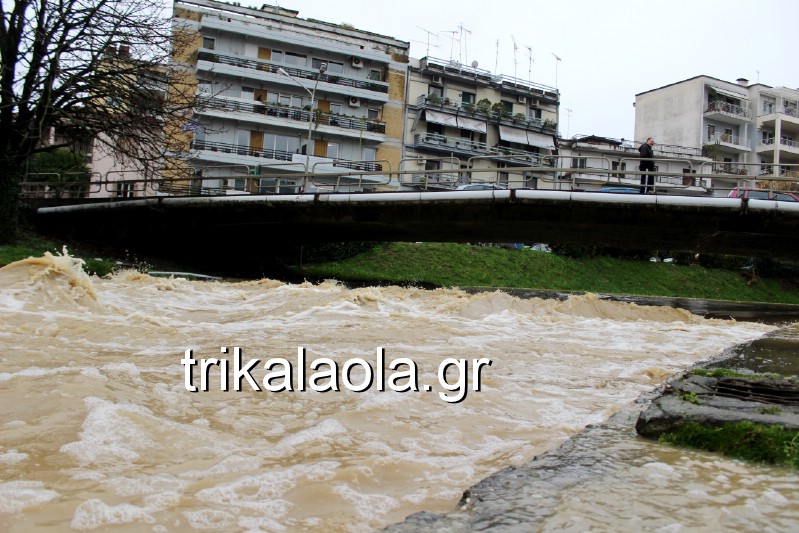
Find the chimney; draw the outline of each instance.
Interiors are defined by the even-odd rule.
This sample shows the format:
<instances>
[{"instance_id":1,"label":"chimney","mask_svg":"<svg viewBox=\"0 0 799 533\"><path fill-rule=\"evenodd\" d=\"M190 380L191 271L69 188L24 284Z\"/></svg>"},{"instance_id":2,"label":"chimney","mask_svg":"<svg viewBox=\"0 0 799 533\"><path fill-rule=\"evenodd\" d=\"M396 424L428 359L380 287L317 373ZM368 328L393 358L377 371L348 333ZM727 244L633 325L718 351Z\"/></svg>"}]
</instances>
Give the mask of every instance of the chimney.
<instances>
[{"instance_id":1,"label":"chimney","mask_svg":"<svg viewBox=\"0 0 799 533\"><path fill-rule=\"evenodd\" d=\"M748 81L750 80L743 78L739 78L736 80L738 84L744 87L747 87L748 85Z\"/></svg>"}]
</instances>

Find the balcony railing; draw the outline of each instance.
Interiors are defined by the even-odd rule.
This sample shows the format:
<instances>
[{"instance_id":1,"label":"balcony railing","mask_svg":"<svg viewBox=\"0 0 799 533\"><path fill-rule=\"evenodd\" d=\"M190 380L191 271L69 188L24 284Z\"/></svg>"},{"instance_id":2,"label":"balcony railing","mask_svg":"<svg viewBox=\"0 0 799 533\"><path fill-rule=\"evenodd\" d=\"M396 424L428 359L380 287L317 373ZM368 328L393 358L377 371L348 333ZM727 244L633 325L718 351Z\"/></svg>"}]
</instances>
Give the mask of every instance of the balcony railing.
<instances>
[{"instance_id":1,"label":"balcony railing","mask_svg":"<svg viewBox=\"0 0 799 533\"><path fill-rule=\"evenodd\" d=\"M418 147L424 147L440 149L450 152L456 152L468 154L496 156L497 158L514 160L529 163L532 161L536 164L544 164L544 160L548 166L550 161L540 154L512 148L499 146L493 147L489 146L485 143L473 141L467 139L456 137L448 137L440 134L424 133L422 134L416 134L414 138L414 145Z\"/></svg>"},{"instance_id":2,"label":"balcony railing","mask_svg":"<svg viewBox=\"0 0 799 533\"><path fill-rule=\"evenodd\" d=\"M295 79L307 79L315 81L319 76L319 81L334 84L384 93L388 93L388 84L371 80L359 80L331 74L324 74L320 76L318 71L301 69L290 67L280 64L241 58L236 56L228 56L204 51L198 53L198 59L211 62L224 64L278 74L278 68L282 68Z\"/></svg>"},{"instance_id":3,"label":"balcony railing","mask_svg":"<svg viewBox=\"0 0 799 533\"><path fill-rule=\"evenodd\" d=\"M717 174L740 175L747 175L749 174L747 166L733 163L717 163L712 166L712 172Z\"/></svg>"},{"instance_id":4,"label":"balcony railing","mask_svg":"<svg viewBox=\"0 0 799 533\"><path fill-rule=\"evenodd\" d=\"M493 109L471 103L465 103L452 100L448 98L442 98L435 95L419 95L416 103L419 108L439 109L450 113L479 119L492 120L505 124L528 129L540 129L557 131L557 123L551 120L544 120L537 118L521 117L504 112L498 112Z\"/></svg>"},{"instance_id":5,"label":"balcony railing","mask_svg":"<svg viewBox=\"0 0 799 533\"><path fill-rule=\"evenodd\" d=\"M226 153L284 161L292 161L294 157L298 153L271 149L257 148L229 143L200 140L193 140L191 147L194 150L201 150ZM354 170L369 171L382 171L383 167L380 163L373 162L338 160L330 160L332 166Z\"/></svg>"},{"instance_id":6,"label":"balcony railing","mask_svg":"<svg viewBox=\"0 0 799 533\"><path fill-rule=\"evenodd\" d=\"M799 148L799 143L788 139L780 139L779 144L787 147L791 149L795 149ZM762 139L758 142L760 146L774 146L775 138L769 138L767 139Z\"/></svg>"},{"instance_id":7,"label":"balcony railing","mask_svg":"<svg viewBox=\"0 0 799 533\"><path fill-rule=\"evenodd\" d=\"M209 109L220 109L232 111L240 111L290 119L306 123L311 120L321 125L329 125L347 129L372 132L384 134L386 126L384 122L371 119L365 119L318 111L313 112L305 109L284 106L274 103L246 102L219 98L199 97L198 101L199 105Z\"/></svg>"},{"instance_id":8,"label":"balcony railing","mask_svg":"<svg viewBox=\"0 0 799 533\"><path fill-rule=\"evenodd\" d=\"M705 113L713 112L726 114L746 119L750 118L749 111L739 105L731 104L724 101L717 100L715 101L709 101Z\"/></svg>"},{"instance_id":9,"label":"balcony railing","mask_svg":"<svg viewBox=\"0 0 799 533\"><path fill-rule=\"evenodd\" d=\"M726 133L717 133L708 136L708 143L713 144L723 143L724 144L729 144L739 146L748 150L752 148L751 147L749 140L745 138Z\"/></svg>"}]
</instances>

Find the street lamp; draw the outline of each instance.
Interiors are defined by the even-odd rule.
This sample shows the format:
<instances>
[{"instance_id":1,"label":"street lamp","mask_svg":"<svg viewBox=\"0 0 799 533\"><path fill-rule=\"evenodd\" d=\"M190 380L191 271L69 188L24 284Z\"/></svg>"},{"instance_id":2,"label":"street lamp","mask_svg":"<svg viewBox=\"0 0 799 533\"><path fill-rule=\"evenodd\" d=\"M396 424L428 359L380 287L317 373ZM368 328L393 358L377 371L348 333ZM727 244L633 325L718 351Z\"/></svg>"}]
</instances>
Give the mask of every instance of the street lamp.
<instances>
[{"instance_id":1,"label":"street lamp","mask_svg":"<svg viewBox=\"0 0 799 533\"><path fill-rule=\"evenodd\" d=\"M310 106L309 119L308 136L306 150L306 174L310 173L310 154L312 133L312 129L314 109L314 104L315 92L322 74L327 70L327 63L321 63L315 82L313 89L309 89L286 71L282 67L278 68L277 72L287 77L308 92L311 98Z\"/></svg>"}]
</instances>

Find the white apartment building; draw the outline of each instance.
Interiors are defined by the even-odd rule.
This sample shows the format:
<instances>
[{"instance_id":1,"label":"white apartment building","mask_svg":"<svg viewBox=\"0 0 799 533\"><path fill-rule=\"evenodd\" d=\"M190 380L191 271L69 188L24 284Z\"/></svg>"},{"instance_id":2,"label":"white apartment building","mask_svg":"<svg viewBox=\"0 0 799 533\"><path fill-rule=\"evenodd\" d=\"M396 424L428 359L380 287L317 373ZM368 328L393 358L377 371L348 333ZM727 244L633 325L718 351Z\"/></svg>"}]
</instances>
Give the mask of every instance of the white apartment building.
<instances>
[{"instance_id":1,"label":"white apartment building","mask_svg":"<svg viewBox=\"0 0 799 533\"><path fill-rule=\"evenodd\" d=\"M473 64L469 66L450 60L425 57L421 59L412 59L408 79L405 146L401 180L405 187L433 190L451 189L467 182L490 182L508 188L536 186L535 181L545 175L513 169L544 164L555 166L556 141L560 96L557 89L526 80L494 74Z\"/></svg>"},{"instance_id":2,"label":"white apartment building","mask_svg":"<svg viewBox=\"0 0 799 533\"><path fill-rule=\"evenodd\" d=\"M640 160L639 146L645 141L635 141L590 135L581 135L559 140L560 167L571 167L573 171L562 171L557 174L554 187L561 190L596 191L609 187L613 188L638 189L640 184L640 175L626 173L626 171L638 171ZM696 176L710 161L699 148L658 143L654 146L655 162L655 183L658 194L704 195L712 183L710 179Z\"/></svg>"},{"instance_id":3,"label":"white apartment building","mask_svg":"<svg viewBox=\"0 0 799 533\"><path fill-rule=\"evenodd\" d=\"M197 79L198 105L193 118L181 128L186 132L184 145L174 153L189 164L195 175L194 185L202 190L260 193L298 192L304 183L297 175L307 172L340 174L344 171L361 172L349 181L357 190L379 190L387 179L382 175L369 176L362 173L392 170L399 165L402 149L402 130L409 43L342 25L300 18L297 11L270 5L255 9L209 0L176 0L173 17L179 29L196 34L196 49L180 51L176 56ZM312 186L326 186L323 178ZM339 180L345 190L348 182Z\"/></svg>"},{"instance_id":4,"label":"white apartment building","mask_svg":"<svg viewBox=\"0 0 799 533\"><path fill-rule=\"evenodd\" d=\"M799 102L799 90L782 87L775 88L760 83L752 84L742 78L734 83L703 75L637 94L635 102L635 135L637 139L655 138L656 142L701 148L711 159L700 172L727 175L730 179L716 178L713 185L719 189L739 185L754 185L758 176L768 175L799 178L799 114L796 109Z\"/></svg>"}]
</instances>

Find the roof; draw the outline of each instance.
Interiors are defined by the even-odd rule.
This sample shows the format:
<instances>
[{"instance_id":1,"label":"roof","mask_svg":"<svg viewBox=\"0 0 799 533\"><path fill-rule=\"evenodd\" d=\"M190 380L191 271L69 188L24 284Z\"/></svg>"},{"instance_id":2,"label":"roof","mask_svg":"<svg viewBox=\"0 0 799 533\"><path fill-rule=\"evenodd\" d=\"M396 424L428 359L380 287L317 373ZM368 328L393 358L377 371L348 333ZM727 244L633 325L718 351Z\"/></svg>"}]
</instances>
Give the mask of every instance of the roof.
<instances>
[{"instance_id":1,"label":"roof","mask_svg":"<svg viewBox=\"0 0 799 533\"><path fill-rule=\"evenodd\" d=\"M642 92L635 95L637 97L641 95L660 90L665 88L670 87L691 81L702 78L719 82L731 84L737 86L741 86L734 82L720 79L712 76L704 75L699 75L690 78L669 84ZM767 88L772 88L772 87L761 83L758 83L747 86L747 88L751 87L755 85L761 85Z\"/></svg>"}]
</instances>

